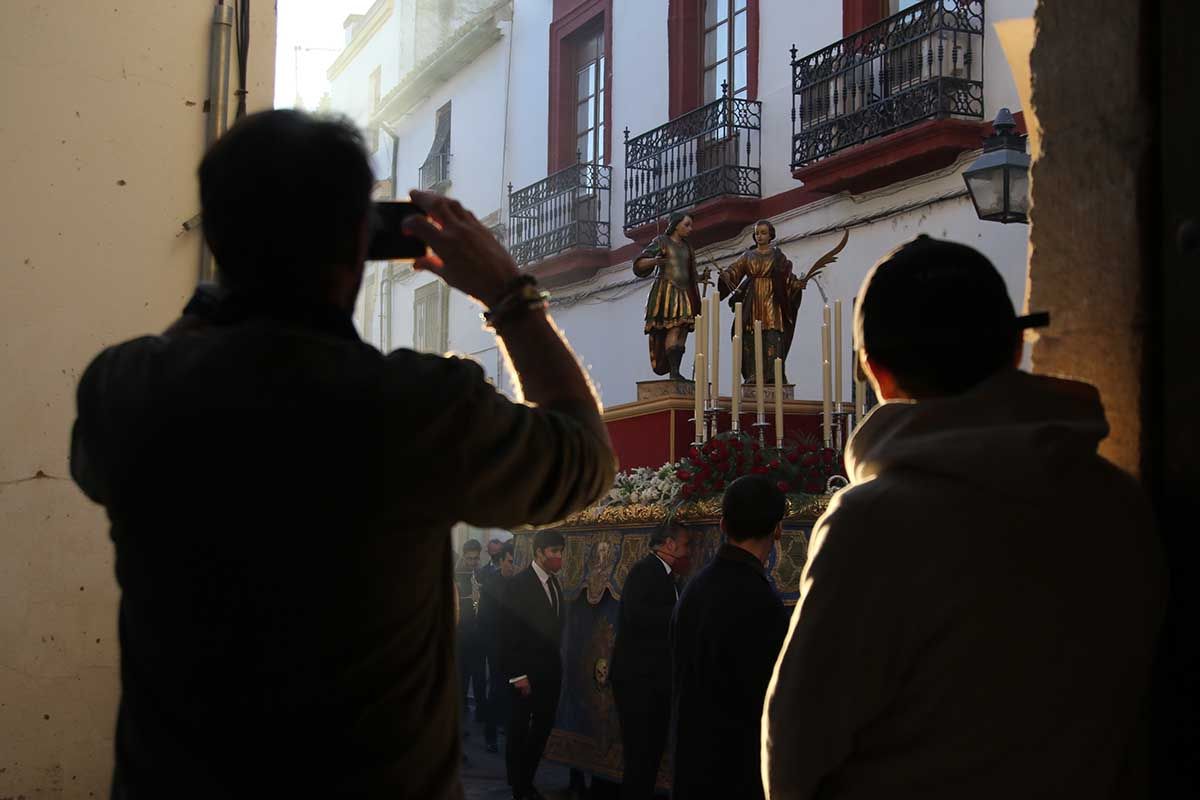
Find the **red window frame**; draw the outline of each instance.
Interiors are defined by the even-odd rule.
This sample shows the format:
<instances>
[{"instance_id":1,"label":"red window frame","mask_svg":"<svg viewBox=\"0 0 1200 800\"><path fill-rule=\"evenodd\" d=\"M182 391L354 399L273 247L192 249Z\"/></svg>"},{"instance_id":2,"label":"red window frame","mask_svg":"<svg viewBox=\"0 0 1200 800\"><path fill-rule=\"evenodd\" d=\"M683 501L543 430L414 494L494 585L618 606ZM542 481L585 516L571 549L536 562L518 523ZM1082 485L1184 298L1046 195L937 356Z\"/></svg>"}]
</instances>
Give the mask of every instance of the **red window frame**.
<instances>
[{"instance_id":1,"label":"red window frame","mask_svg":"<svg viewBox=\"0 0 1200 800\"><path fill-rule=\"evenodd\" d=\"M704 0L670 0L668 8L669 115L673 119L703 105L703 72ZM758 100L759 66L759 0L747 0L747 100Z\"/></svg>"},{"instance_id":2,"label":"red window frame","mask_svg":"<svg viewBox=\"0 0 1200 800\"><path fill-rule=\"evenodd\" d=\"M604 163L611 163L612 147L612 92L613 59L612 34L613 0L554 0L554 19L550 25L549 46L548 173L554 173L575 163L577 147L576 134L576 81L577 69L574 63L574 34L587 29L601 19L604 31L605 64L604 129Z\"/></svg>"},{"instance_id":3,"label":"red window frame","mask_svg":"<svg viewBox=\"0 0 1200 800\"><path fill-rule=\"evenodd\" d=\"M890 16L890 0L843 0L843 35L847 36L863 29L885 18Z\"/></svg>"}]
</instances>

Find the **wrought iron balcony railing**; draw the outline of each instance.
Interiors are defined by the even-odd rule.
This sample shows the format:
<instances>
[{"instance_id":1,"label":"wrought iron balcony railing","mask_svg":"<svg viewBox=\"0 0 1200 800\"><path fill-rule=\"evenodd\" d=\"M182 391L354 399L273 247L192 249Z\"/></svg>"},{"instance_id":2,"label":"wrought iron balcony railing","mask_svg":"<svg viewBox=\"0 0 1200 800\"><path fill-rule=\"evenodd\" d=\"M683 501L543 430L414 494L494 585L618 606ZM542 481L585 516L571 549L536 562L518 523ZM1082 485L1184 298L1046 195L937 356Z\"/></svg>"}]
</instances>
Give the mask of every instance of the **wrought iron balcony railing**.
<instances>
[{"instance_id":1,"label":"wrought iron balcony railing","mask_svg":"<svg viewBox=\"0 0 1200 800\"><path fill-rule=\"evenodd\" d=\"M431 155L421 166L419 172L419 185L422 190L435 190L448 184L450 180L450 153L437 153Z\"/></svg>"},{"instance_id":2,"label":"wrought iron balcony railing","mask_svg":"<svg viewBox=\"0 0 1200 800\"><path fill-rule=\"evenodd\" d=\"M924 0L811 55L799 59L792 48L793 94L793 168L804 167L843 150L925 120L953 118L984 119L983 85L984 0Z\"/></svg>"},{"instance_id":3,"label":"wrought iron balcony railing","mask_svg":"<svg viewBox=\"0 0 1200 800\"><path fill-rule=\"evenodd\" d=\"M761 102L729 98L725 87L725 96L646 133L630 138L628 128L625 132L626 163L625 172L625 229L631 229L719 196L760 197L761 193L760 153L761 149Z\"/></svg>"},{"instance_id":4,"label":"wrought iron balcony railing","mask_svg":"<svg viewBox=\"0 0 1200 800\"><path fill-rule=\"evenodd\" d=\"M611 167L592 163L577 163L525 188L515 191L509 185L509 215L510 251L518 264L524 264L576 248L609 248L610 242Z\"/></svg>"}]
</instances>

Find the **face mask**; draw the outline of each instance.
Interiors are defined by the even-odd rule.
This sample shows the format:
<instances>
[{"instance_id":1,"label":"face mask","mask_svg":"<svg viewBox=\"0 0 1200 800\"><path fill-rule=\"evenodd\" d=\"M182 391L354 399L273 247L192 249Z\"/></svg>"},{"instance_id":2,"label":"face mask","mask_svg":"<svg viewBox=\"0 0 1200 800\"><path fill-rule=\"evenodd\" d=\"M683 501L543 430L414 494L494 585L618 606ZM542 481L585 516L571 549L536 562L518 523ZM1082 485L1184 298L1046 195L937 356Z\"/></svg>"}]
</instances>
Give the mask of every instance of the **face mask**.
<instances>
[{"instance_id":1,"label":"face mask","mask_svg":"<svg viewBox=\"0 0 1200 800\"><path fill-rule=\"evenodd\" d=\"M673 571L685 576L690 574L692 564L691 561L690 555L684 555L682 556L676 556L671 566Z\"/></svg>"},{"instance_id":2,"label":"face mask","mask_svg":"<svg viewBox=\"0 0 1200 800\"><path fill-rule=\"evenodd\" d=\"M544 567L548 573L556 573L560 571L562 566L563 560L561 556L547 556L546 558Z\"/></svg>"}]
</instances>

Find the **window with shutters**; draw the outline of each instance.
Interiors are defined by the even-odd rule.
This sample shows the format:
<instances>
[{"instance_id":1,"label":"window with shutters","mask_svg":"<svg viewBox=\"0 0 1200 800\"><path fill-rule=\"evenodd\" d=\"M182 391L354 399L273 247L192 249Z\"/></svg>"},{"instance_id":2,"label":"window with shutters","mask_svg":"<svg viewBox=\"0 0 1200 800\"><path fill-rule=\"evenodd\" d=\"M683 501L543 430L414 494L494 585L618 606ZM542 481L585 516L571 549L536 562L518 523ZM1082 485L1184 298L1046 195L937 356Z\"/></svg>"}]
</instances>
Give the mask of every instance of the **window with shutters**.
<instances>
[{"instance_id":1,"label":"window with shutters","mask_svg":"<svg viewBox=\"0 0 1200 800\"><path fill-rule=\"evenodd\" d=\"M613 0L581 0L572 4L555 2L555 18L550 27L548 174L552 175L579 163L603 165L611 161L612 139L612 34Z\"/></svg>"},{"instance_id":2,"label":"window with shutters","mask_svg":"<svg viewBox=\"0 0 1200 800\"><path fill-rule=\"evenodd\" d=\"M434 140L428 156L420 167L419 184L423 190L443 192L450 186L449 164L450 160L451 116L451 103L447 102L436 113Z\"/></svg>"},{"instance_id":3,"label":"window with shutters","mask_svg":"<svg viewBox=\"0 0 1200 800\"><path fill-rule=\"evenodd\" d=\"M605 163L605 116L606 62L603 20L598 19L595 23L575 37L576 97L576 157L584 163Z\"/></svg>"},{"instance_id":4,"label":"window with shutters","mask_svg":"<svg viewBox=\"0 0 1200 800\"><path fill-rule=\"evenodd\" d=\"M753 101L758 98L758 68L760 0L669 0L667 25L669 82L668 103L670 117L674 119L714 101L721 96L723 84L728 83L730 97ZM882 4L888 0L874 0Z\"/></svg>"},{"instance_id":5,"label":"window with shutters","mask_svg":"<svg viewBox=\"0 0 1200 800\"><path fill-rule=\"evenodd\" d=\"M746 99L749 90L748 37L749 22L748 0L704 0L703 99L706 104L722 96L723 86L727 84L730 96Z\"/></svg>"},{"instance_id":6,"label":"window with shutters","mask_svg":"<svg viewBox=\"0 0 1200 800\"><path fill-rule=\"evenodd\" d=\"M449 349L448 338L449 294L448 288L439 280L435 280L416 289L414 293L414 305L413 318L414 322L413 349L420 352L443 354Z\"/></svg>"}]
</instances>

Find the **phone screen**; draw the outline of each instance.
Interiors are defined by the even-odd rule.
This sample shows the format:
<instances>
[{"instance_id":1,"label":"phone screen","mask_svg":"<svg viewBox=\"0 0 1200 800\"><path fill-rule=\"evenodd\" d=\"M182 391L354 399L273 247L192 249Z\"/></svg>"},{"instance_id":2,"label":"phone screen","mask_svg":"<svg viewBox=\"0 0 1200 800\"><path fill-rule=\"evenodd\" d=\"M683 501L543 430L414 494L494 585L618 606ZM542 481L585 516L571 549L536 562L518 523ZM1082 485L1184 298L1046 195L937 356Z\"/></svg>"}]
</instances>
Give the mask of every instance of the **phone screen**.
<instances>
[{"instance_id":1,"label":"phone screen","mask_svg":"<svg viewBox=\"0 0 1200 800\"><path fill-rule=\"evenodd\" d=\"M427 249L426 243L415 237L405 235L402 231L402 221L409 216L423 214L420 208L410 202L403 201L373 202L371 212L371 235L368 247L367 260L411 260L426 255Z\"/></svg>"}]
</instances>

